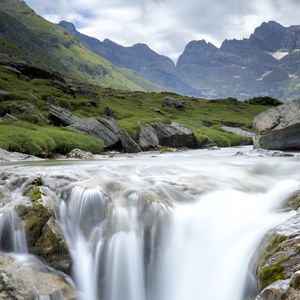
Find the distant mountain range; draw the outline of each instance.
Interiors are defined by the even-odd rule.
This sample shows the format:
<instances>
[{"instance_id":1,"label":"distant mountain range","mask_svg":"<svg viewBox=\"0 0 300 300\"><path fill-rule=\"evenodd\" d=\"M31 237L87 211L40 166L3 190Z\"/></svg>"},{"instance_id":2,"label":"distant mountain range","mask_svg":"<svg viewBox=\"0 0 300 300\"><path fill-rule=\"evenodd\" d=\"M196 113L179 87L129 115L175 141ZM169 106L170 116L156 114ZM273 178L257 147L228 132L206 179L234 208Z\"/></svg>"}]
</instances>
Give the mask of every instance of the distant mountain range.
<instances>
[{"instance_id":1,"label":"distant mountain range","mask_svg":"<svg viewBox=\"0 0 300 300\"><path fill-rule=\"evenodd\" d=\"M57 72L68 78L117 89L149 91L160 91L167 90L186 95L209 98L217 98L236 97L240 99L244 99L263 95L270 96L284 100L300 97L300 26L285 27L273 21L261 24L248 39L238 40L225 40L219 48L204 40L188 42L176 65L170 58L157 53L144 44L137 44L130 47L125 47L107 39L101 41L78 32L73 24L65 21L57 25L47 21L38 15L21 0L0 0L0 60L7 55L26 61L37 66Z\"/></svg>"},{"instance_id":2,"label":"distant mountain range","mask_svg":"<svg viewBox=\"0 0 300 300\"><path fill-rule=\"evenodd\" d=\"M210 98L236 97L243 99L260 95L266 95L276 97L284 100L300 97L300 26L285 27L273 21L261 24L248 39L238 40L225 40L219 48L203 40L189 42L179 59L176 66L168 57L160 55L152 50L146 44L137 44L131 47L125 47L106 39L102 42L94 38L79 33L71 22L62 21L59 25L65 28L87 48L119 67L131 69L135 71L144 78L163 86L171 90L182 94Z\"/></svg>"}]
</instances>

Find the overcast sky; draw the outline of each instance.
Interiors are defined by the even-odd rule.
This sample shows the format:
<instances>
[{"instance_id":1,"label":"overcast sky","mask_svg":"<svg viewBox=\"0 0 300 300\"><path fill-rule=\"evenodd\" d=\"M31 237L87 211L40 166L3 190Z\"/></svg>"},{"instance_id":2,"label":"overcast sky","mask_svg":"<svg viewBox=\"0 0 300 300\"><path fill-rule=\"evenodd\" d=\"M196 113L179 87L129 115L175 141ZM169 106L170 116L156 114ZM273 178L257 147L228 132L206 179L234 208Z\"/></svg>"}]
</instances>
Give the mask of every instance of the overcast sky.
<instances>
[{"instance_id":1,"label":"overcast sky","mask_svg":"<svg viewBox=\"0 0 300 300\"><path fill-rule=\"evenodd\" d=\"M79 31L102 40L108 38L120 44L127 46L140 42L146 43L154 50L175 60L189 41L194 40L205 39L219 46L225 38L239 38L248 37L258 25L264 21L275 20L286 26L300 24L299 12L300 8L300 0L48 0L25 0L29 5L40 14L50 21L57 22L61 20L66 20L74 23Z\"/></svg>"}]
</instances>

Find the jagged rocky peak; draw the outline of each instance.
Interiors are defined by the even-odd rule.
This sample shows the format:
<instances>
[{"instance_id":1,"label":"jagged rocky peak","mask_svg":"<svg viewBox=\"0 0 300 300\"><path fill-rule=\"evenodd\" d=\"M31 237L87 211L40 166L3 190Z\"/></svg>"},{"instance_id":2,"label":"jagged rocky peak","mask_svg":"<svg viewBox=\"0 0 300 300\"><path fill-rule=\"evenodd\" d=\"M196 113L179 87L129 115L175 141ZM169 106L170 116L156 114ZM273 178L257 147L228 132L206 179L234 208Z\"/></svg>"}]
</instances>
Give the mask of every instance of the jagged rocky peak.
<instances>
[{"instance_id":1,"label":"jagged rocky peak","mask_svg":"<svg viewBox=\"0 0 300 300\"><path fill-rule=\"evenodd\" d=\"M267 22L263 22L260 26L256 28L253 34L251 35L249 40L251 45L264 50L267 51L273 52L278 50L281 48L281 44L287 29L287 28L278 23L274 21L271 21Z\"/></svg>"},{"instance_id":2,"label":"jagged rocky peak","mask_svg":"<svg viewBox=\"0 0 300 300\"><path fill-rule=\"evenodd\" d=\"M210 42L206 42L206 40L202 39L197 41L195 40L188 43L185 48L185 51L192 50L200 50L211 51L217 51L218 48L211 43Z\"/></svg>"}]
</instances>

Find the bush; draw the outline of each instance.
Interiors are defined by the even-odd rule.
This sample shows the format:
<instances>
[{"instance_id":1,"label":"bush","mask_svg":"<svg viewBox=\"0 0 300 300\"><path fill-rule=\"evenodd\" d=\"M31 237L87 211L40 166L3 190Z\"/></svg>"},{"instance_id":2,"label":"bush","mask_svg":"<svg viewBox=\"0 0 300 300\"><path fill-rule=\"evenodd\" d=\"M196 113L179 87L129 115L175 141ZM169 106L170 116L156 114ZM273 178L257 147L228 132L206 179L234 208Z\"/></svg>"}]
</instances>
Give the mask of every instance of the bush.
<instances>
[{"instance_id":1,"label":"bush","mask_svg":"<svg viewBox=\"0 0 300 300\"><path fill-rule=\"evenodd\" d=\"M262 97L255 97L248 100L246 102L253 105L257 105L272 106L277 106L283 104L282 102L274 98L266 96Z\"/></svg>"}]
</instances>

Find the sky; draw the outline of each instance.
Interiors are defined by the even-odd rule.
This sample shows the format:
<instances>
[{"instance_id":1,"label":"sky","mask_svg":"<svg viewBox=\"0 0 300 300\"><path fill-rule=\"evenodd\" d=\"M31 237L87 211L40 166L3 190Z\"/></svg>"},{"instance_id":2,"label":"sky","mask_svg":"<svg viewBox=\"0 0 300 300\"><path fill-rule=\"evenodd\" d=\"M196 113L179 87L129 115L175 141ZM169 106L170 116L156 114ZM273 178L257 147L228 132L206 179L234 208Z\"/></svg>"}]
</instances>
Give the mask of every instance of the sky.
<instances>
[{"instance_id":1,"label":"sky","mask_svg":"<svg viewBox=\"0 0 300 300\"><path fill-rule=\"evenodd\" d=\"M300 0L26 0L27 4L32 7L35 11L50 21L57 23L61 20L73 22L79 31L102 40L107 38L125 46L130 46L136 43L145 43L158 53L168 56L175 61L182 52L189 41L205 39L219 47L224 39L228 39L249 37L256 27L265 21L274 20L286 26L300 24L299 12L300 8Z\"/></svg>"}]
</instances>

